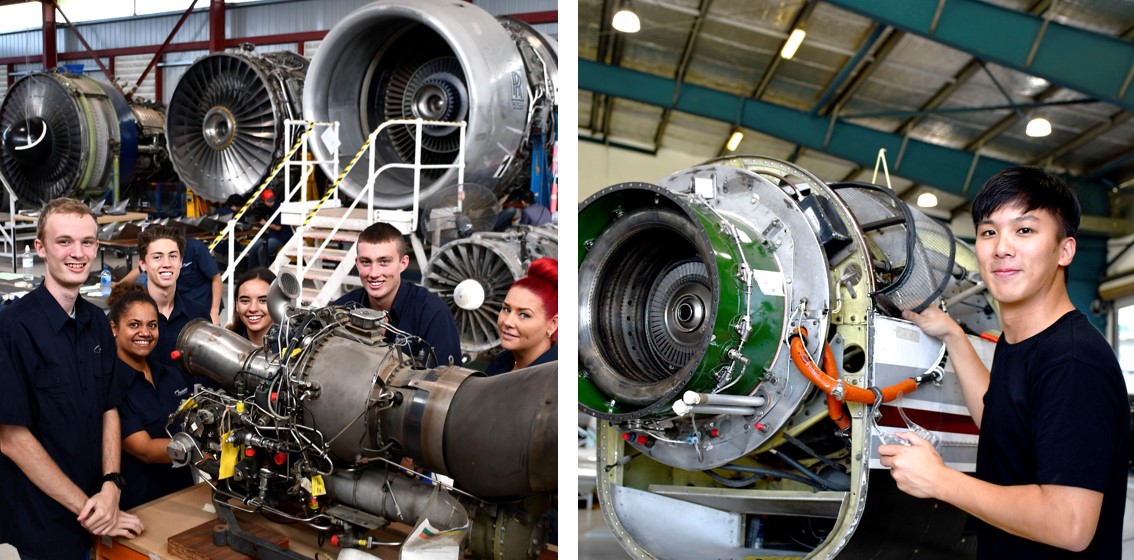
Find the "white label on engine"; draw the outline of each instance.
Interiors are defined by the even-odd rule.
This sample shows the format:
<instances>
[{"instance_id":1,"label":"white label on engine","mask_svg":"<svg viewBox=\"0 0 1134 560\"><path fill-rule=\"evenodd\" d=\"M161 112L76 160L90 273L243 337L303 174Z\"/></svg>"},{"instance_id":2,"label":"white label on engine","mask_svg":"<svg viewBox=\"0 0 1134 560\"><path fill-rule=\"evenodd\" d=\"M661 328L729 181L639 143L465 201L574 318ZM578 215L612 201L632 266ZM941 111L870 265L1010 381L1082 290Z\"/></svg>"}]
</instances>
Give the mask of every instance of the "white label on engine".
<instances>
[{"instance_id":1,"label":"white label on engine","mask_svg":"<svg viewBox=\"0 0 1134 560\"><path fill-rule=\"evenodd\" d=\"M711 177L694 177L694 191L696 195L702 198L709 199L713 198L715 194L714 181Z\"/></svg>"},{"instance_id":2,"label":"white label on engine","mask_svg":"<svg viewBox=\"0 0 1134 560\"><path fill-rule=\"evenodd\" d=\"M761 292L766 295L783 297L785 295L784 282L784 276L782 272L774 271L769 271L753 269L751 273Z\"/></svg>"},{"instance_id":3,"label":"white label on engine","mask_svg":"<svg viewBox=\"0 0 1134 560\"><path fill-rule=\"evenodd\" d=\"M895 337L916 343L920 343L921 331L916 329L904 328L900 326L897 326L894 331Z\"/></svg>"},{"instance_id":4,"label":"white label on engine","mask_svg":"<svg viewBox=\"0 0 1134 560\"><path fill-rule=\"evenodd\" d=\"M340 145L339 136L336 127L328 127L320 134L320 138L329 151L334 152Z\"/></svg>"}]
</instances>

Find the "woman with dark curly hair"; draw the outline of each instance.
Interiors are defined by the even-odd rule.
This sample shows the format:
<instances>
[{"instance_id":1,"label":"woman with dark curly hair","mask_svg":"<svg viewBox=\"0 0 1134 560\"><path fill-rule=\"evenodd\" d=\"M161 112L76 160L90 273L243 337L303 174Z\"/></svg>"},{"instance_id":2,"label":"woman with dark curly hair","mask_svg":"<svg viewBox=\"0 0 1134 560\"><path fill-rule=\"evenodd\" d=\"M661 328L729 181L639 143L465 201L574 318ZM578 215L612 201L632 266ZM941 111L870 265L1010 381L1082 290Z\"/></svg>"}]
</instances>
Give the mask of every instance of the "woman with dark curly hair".
<instances>
[{"instance_id":1,"label":"woman with dark curly hair","mask_svg":"<svg viewBox=\"0 0 1134 560\"><path fill-rule=\"evenodd\" d=\"M116 340L117 352L116 375L125 385L124 399L119 408L123 441L122 468L126 483L120 502L122 508L129 509L192 485L192 478L189 469L173 469L166 449L170 440L165 428L169 417L189 395L189 382L179 369L165 365L151 356L159 338L159 325L157 305L153 299L141 286L131 283L119 283L108 297L110 326Z\"/></svg>"}]
</instances>

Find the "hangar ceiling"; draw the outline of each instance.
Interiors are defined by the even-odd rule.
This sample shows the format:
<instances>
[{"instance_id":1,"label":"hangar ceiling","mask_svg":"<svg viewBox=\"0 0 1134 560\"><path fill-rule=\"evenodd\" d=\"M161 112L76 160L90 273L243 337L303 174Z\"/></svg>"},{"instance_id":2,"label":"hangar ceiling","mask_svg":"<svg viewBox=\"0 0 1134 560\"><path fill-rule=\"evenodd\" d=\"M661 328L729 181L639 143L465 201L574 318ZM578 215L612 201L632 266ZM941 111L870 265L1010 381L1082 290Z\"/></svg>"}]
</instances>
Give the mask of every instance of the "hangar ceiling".
<instances>
[{"instance_id":1,"label":"hangar ceiling","mask_svg":"<svg viewBox=\"0 0 1134 560\"><path fill-rule=\"evenodd\" d=\"M1131 232L1122 216L1134 191L1134 55L1134 4L1115 0L823 0L579 0L579 138L651 154L667 148L708 159L729 153L724 145L735 129L745 132L736 154L752 153L790 160L829 181L871 179L879 148L885 148L895 190L912 203L922 192L935 192L940 204L927 212L943 219L963 212L985 178L1008 164L1040 165L1069 176L1089 216L1083 229L1113 236ZM629 3L641 20L641 32L629 34L613 30L609 21L623 3ZM807 36L793 59L783 59L779 54L790 32L804 28ZM1024 134L1027 121L1038 115L1051 121L1051 135L1037 138Z\"/></svg>"}]
</instances>

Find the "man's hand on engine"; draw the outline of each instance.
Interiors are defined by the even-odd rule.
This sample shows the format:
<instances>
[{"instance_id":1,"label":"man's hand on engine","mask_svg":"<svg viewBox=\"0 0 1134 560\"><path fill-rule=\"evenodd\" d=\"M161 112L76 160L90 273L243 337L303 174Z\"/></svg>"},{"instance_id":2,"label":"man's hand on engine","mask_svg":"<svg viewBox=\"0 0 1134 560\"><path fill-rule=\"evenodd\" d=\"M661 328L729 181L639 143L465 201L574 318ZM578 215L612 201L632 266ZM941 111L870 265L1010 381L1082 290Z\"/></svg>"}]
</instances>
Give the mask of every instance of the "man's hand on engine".
<instances>
[{"instance_id":1,"label":"man's hand on engine","mask_svg":"<svg viewBox=\"0 0 1134 560\"><path fill-rule=\"evenodd\" d=\"M929 305L919 314L909 310L902 311L902 318L914 322L925 334L943 340L952 335L964 336L964 332L954 319L938 307Z\"/></svg>"},{"instance_id":2,"label":"man's hand on engine","mask_svg":"<svg viewBox=\"0 0 1134 560\"><path fill-rule=\"evenodd\" d=\"M882 465L891 469L891 474L900 490L915 497L922 498L937 498L936 484L941 478L937 475L946 467L941 457L933 446L924 439L912 432L902 432L895 435L913 444L909 445L888 444L879 446L878 451L881 456L880 461Z\"/></svg>"}]
</instances>

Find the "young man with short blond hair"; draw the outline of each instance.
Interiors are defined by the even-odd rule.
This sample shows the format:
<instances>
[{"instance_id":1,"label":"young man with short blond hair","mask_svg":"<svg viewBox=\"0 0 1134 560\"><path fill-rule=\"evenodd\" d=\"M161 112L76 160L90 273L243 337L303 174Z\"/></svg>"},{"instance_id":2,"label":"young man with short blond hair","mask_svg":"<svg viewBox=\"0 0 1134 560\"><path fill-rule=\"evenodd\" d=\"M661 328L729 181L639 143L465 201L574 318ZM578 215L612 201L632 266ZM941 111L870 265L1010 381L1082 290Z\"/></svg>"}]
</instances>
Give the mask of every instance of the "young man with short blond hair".
<instances>
[{"instance_id":1,"label":"young man with short blond hair","mask_svg":"<svg viewBox=\"0 0 1134 560\"><path fill-rule=\"evenodd\" d=\"M79 297L79 288L87 281L98 245L96 220L89 208L72 198L52 200L40 214L35 248L47 267L43 283L0 314L0 454L0 491L6 506L0 509L0 541L15 545L23 559L84 559L91 549L91 536L137 536L145 528L137 517L119 510L119 498L124 482L119 472L121 438L117 407L122 397L122 385L114 376L116 345L103 310Z\"/></svg>"}]
</instances>

